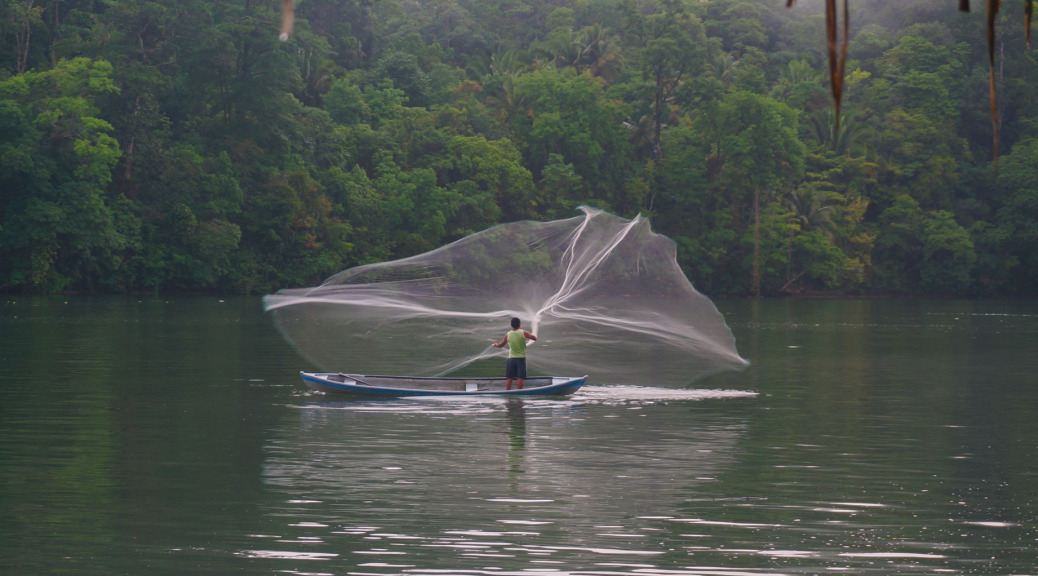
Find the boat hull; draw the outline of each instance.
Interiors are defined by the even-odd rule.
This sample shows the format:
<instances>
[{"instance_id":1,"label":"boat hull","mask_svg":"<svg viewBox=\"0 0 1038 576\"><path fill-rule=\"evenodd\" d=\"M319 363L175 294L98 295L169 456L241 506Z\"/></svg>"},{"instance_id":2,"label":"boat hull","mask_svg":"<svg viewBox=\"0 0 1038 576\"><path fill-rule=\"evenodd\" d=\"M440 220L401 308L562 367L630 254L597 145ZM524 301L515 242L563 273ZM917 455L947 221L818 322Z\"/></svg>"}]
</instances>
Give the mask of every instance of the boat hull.
<instances>
[{"instance_id":1,"label":"boat hull","mask_svg":"<svg viewBox=\"0 0 1038 576\"><path fill-rule=\"evenodd\" d=\"M575 392L587 381L587 376L569 377L536 376L525 379L523 389L517 389L514 380L510 391L505 389L506 378L438 378L375 376L335 373L316 373L300 372L303 381L311 389L327 393L372 396L464 396L481 395L514 396L565 396Z\"/></svg>"}]
</instances>

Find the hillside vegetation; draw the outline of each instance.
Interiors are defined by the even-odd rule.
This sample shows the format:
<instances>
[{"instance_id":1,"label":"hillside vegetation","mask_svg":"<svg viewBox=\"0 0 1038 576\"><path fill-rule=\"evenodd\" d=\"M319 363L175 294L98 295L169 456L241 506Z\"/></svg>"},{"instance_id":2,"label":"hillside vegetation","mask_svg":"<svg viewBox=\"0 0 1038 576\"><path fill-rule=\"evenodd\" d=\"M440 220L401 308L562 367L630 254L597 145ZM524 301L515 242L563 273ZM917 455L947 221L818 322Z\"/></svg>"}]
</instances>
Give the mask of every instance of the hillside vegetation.
<instances>
[{"instance_id":1,"label":"hillside vegetation","mask_svg":"<svg viewBox=\"0 0 1038 576\"><path fill-rule=\"evenodd\" d=\"M1038 52L1025 49L1023 14L1002 13L996 39L1000 158L994 166L984 14L959 14L955 1L853 1L840 123L834 122L821 3L803 0L787 10L785 0L302 0L297 5L294 35L280 43L278 2L249 0L0 0L0 291L12 293L168 291L258 293L315 283L346 267L414 255L504 221L568 218L584 203L628 217L641 212L677 244L680 263L697 288L710 295L774 295L802 292L936 296L1038 296Z\"/></svg>"}]
</instances>

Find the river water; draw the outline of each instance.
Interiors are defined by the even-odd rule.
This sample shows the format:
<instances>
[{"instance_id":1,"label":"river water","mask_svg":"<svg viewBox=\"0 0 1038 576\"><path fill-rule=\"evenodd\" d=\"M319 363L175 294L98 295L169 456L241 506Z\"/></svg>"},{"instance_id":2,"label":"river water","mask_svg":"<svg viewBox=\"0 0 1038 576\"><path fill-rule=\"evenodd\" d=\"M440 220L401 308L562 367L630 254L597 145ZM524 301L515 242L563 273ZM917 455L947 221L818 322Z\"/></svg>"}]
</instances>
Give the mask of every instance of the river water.
<instances>
[{"instance_id":1,"label":"river water","mask_svg":"<svg viewBox=\"0 0 1038 576\"><path fill-rule=\"evenodd\" d=\"M1038 303L945 301L718 301L751 368L702 380L691 389L656 389L650 381L612 387L590 385L564 400L443 399L341 400L307 392L296 373L309 367L273 328L258 298L0 298L0 575L367 574L734 576L825 574L1035 574L1038 558Z\"/></svg>"}]
</instances>

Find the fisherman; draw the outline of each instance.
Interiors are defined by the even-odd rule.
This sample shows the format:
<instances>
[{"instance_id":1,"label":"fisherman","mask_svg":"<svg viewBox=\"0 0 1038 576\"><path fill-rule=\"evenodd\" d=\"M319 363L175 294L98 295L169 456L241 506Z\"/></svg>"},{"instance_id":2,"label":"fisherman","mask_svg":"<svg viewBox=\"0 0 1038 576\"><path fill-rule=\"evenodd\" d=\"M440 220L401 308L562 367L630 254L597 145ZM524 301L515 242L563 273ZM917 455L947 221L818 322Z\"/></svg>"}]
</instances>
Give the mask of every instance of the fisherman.
<instances>
[{"instance_id":1,"label":"fisherman","mask_svg":"<svg viewBox=\"0 0 1038 576\"><path fill-rule=\"evenodd\" d=\"M509 355L506 367L506 390L510 390L513 379L517 380L517 389L522 389L524 380L527 376L526 363L526 339L537 341L536 335L521 329L521 320L514 316L511 320L512 331L507 332L502 340L493 344L495 347L502 348L507 344L509 348Z\"/></svg>"}]
</instances>

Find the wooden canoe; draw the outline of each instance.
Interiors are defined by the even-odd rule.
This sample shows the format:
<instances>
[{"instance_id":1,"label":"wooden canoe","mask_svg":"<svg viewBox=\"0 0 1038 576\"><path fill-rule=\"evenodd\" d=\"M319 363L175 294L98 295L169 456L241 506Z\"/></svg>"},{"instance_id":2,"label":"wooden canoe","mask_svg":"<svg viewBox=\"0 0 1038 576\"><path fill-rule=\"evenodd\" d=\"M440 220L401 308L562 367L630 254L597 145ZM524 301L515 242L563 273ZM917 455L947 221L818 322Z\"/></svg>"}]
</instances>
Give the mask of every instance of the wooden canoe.
<instances>
[{"instance_id":1,"label":"wooden canoe","mask_svg":"<svg viewBox=\"0 0 1038 576\"><path fill-rule=\"evenodd\" d=\"M300 372L303 381L311 389L328 393L379 396L482 395L529 396L538 395L553 395L560 396L572 394L586 382L588 376L574 377L536 376L525 378L522 389L517 389L514 380L511 390L505 390L506 379L502 377L494 378L377 376L337 373L316 373Z\"/></svg>"}]
</instances>

